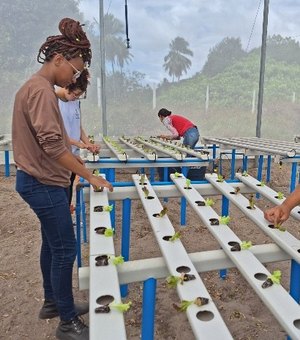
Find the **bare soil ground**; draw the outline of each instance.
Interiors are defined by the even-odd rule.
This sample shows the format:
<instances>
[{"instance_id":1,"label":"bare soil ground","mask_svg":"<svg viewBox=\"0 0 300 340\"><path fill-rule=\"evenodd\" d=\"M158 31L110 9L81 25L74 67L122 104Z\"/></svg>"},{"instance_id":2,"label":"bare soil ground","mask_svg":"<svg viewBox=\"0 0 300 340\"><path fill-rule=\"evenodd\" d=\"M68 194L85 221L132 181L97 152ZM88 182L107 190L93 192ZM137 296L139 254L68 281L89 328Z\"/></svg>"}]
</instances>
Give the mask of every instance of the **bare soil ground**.
<instances>
[{"instance_id":1,"label":"bare soil ground","mask_svg":"<svg viewBox=\"0 0 300 340\"><path fill-rule=\"evenodd\" d=\"M39 265L40 232L37 218L14 190L15 178L14 174L8 178L3 177L3 167L0 172L0 322L0 339L22 340L27 339L34 340L55 339L55 331L59 319L43 321L38 319L38 313L42 303L43 295ZM249 339L285 339L286 335L282 328L236 269L230 269L225 280L219 279L219 272L209 272L200 275L218 308L234 339L244 340ZM180 340L195 339L185 314L177 312L172 306L173 302L179 302L176 290L168 289L165 280L158 280L157 293L155 336L156 340L176 339ZM220 248L217 242L190 208L187 209L187 224L183 229L180 225L179 216L180 199L170 199L168 203L168 215L176 230L181 230L182 234L181 240L189 253ZM141 202L135 200L132 205L131 243L130 256L132 260L145 258L160 257L161 255L147 218L144 214ZM253 244L263 244L272 242L262 231L231 204L230 209L231 222L229 227L243 240L251 240ZM132 307L125 316L128 339L136 340L140 339L142 294L142 283L130 284L127 301L132 301ZM270 187L287 194L289 189L290 171L289 166L280 167L273 165ZM283 277L282 284L288 290L289 286L290 260L266 265L269 271L280 269ZM121 203L117 203L115 248L118 255L120 252ZM74 272L74 293L77 300L88 301L88 291L78 291L77 276L77 268ZM297 222L292 219L285 223L289 231L298 238L300 229ZM83 248L83 264L88 266L88 243ZM118 180L130 180L130 175L124 171L116 176ZM267 208L270 204L262 199L257 204L263 209ZM214 209L221 214L220 196ZM88 315L84 318L88 323Z\"/></svg>"}]
</instances>

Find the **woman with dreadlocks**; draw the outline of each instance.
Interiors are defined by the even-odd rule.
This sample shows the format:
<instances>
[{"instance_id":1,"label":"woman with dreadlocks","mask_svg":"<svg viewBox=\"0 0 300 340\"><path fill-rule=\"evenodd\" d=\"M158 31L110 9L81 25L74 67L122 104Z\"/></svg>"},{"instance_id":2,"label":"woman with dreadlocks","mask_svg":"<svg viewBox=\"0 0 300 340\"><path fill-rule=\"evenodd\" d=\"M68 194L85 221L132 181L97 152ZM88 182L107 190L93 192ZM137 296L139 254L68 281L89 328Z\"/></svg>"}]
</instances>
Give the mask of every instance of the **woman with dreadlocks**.
<instances>
[{"instance_id":1,"label":"woman with dreadlocks","mask_svg":"<svg viewBox=\"0 0 300 340\"><path fill-rule=\"evenodd\" d=\"M43 65L18 91L15 98L12 127L12 135L14 158L17 167L16 184L16 190L32 209L40 220L42 240L40 259L45 301L39 314L40 319L47 319L59 316L60 322L56 331L57 338L63 340L89 340L89 329L78 316L88 312L88 304L78 303L74 304L72 288L72 274L76 253L76 243L68 201L67 190L70 183L71 171L88 180L94 187L105 187L112 191L112 185L101 177L94 176L91 172L87 170L77 158L72 155L70 144L59 109L54 86L66 87L77 79L85 68L90 65L91 59L90 43L79 22L65 17L59 24L60 35L50 36L40 48L37 59Z\"/></svg>"}]
</instances>

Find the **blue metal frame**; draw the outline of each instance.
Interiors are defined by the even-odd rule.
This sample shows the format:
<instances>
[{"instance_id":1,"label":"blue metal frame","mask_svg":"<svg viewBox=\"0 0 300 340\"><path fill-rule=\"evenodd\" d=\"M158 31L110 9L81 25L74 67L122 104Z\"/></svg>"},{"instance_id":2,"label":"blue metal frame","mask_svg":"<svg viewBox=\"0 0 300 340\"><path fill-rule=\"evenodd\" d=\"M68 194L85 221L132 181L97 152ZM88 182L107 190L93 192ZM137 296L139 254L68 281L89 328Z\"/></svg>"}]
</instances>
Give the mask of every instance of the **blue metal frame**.
<instances>
[{"instance_id":1,"label":"blue metal frame","mask_svg":"<svg viewBox=\"0 0 300 340\"><path fill-rule=\"evenodd\" d=\"M152 278L147 279L149 280L144 281L143 288L143 301L142 318L142 322L141 339L144 340L153 340L154 338L155 311L156 293L156 279Z\"/></svg>"}]
</instances>

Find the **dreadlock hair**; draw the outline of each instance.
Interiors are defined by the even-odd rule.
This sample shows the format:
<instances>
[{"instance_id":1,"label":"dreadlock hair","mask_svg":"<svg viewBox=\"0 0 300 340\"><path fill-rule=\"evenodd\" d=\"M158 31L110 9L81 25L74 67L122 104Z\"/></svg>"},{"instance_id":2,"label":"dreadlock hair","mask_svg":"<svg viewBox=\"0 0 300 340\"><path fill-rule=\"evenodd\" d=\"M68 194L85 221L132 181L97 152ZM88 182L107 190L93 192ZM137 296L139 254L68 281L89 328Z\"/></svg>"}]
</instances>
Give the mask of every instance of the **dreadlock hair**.
<instances>
[{"instance_id":1,"label":"dreadlock hair","mask_svg":"<svg viewBox=\"0 0 300 340\"><path fill-rule=\"evenodd\" d=\"M89 84L89 73L87 69L84 69L81 74L77 79L75 83L72 83L65 88L70 92L74 91L78 88L81 92L86 93L88 84Z\"/></svg>"},{"instance_id":2,"label":"dreadlock hair","mask_svg":"<svg viewBox=\"0 0 300 340\"><path fill-rule=\"evenodd\" d=\"M90 43L85 33L82 28L80 22L69 18L65 18L60 21L59 26L59 30L61 33L61 35L49 36L44 43L40 48L37 57L37 61L42 64L45 62L50 61L55 54L60 54L64 56L67 60L78 57L81 57L85 63L86 63L90 66L92 55L90 47Z\"/></svg>"}]
</instances>

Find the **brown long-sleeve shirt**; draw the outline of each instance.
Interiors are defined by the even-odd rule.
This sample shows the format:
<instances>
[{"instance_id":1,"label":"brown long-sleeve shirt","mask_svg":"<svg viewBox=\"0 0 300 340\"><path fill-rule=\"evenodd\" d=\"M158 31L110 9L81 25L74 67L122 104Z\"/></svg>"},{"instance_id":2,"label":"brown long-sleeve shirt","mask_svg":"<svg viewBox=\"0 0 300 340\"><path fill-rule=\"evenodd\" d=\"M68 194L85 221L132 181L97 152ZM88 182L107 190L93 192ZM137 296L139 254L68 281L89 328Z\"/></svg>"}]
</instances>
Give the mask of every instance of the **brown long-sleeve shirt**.
<instances>
[{"instance_id":1,"label":"brown long-sleeve shirt","mask_svg":"<svg viewBox=\"0 0 300 340\"><path fill-rule=\"evenodd\" d=\"M34 74L18 91L15 98L12 126L12 138L14 158L17 167L36 178L41 183L66 187L70 184L70 178L71 172L59 164L57 160L66 150L70 150L70 146L68 138L58 106L58 101L53 87L47 79L40 75Z\"/></svg>"}]
</instances>

